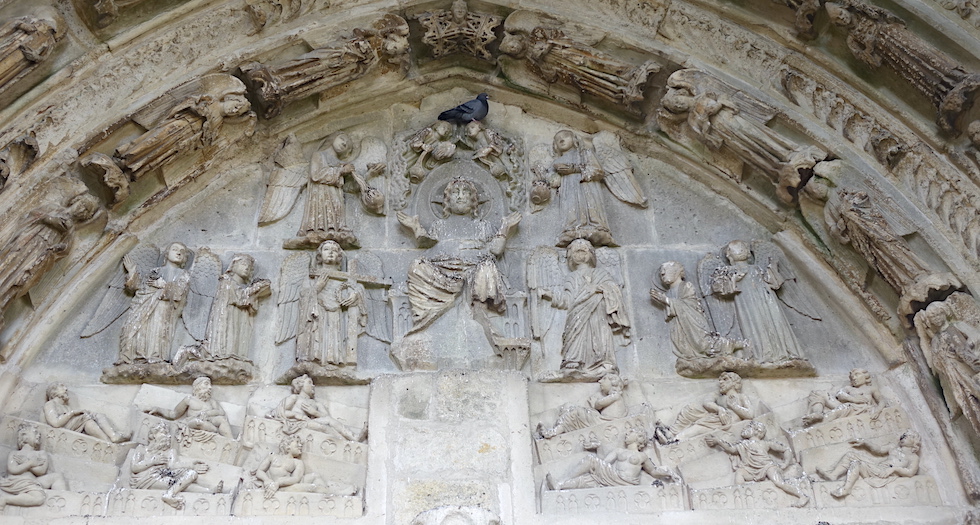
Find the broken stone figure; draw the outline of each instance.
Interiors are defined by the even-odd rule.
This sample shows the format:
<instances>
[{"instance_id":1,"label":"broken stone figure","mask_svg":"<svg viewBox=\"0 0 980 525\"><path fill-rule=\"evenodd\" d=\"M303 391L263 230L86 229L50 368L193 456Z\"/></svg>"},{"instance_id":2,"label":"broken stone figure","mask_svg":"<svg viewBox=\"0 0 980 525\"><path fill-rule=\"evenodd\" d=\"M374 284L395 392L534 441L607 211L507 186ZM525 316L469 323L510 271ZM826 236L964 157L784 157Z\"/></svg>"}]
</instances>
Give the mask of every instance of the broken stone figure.
<instances>
[{"instance_id":1,"label":"broken stone figure","mask_svg":"<svg viewBox=\"0 0 980 525\"><path fill-rule=\"evenodd\" d=\"M22 424L17 431L17 449L9 453L7 459L7 476L0 479L0 514L6 506L33 507L42 505L46 499L45 489L68 491L68 485L62 474L49 472L51 457L41 449L41 435L34 425Z\"/></svg>"},{"instance_id":2,"label":"broken stone figure","mask_svg":"<svg viewBox=\"0 0 980 525\"><path fill-rule=\"evenodd\" d=\"M216 433L226 438L233 439L230 422L219 402L212 397L212 385L209 377L199 377L193 382L191 395L184 398L172 409L156 407L145 410L148 414L157 416L180 423L190 429Z\"/></svg>"},{"instance_id":3,"label":"broken stone figure","mask_svg":"<svg viewBox=\"0 0 980 525\"><path fill-rule=\"evenodd\" d=\"M450 11L441 9L423 13L416 17L426 30L421 41L431 47L433 58L437 59L446 55L462 52L490 62L494 58L486 46L496 40L495 29L501 22L501 18L490 14L470 12L466 0L455 0Z\"/></svg>"},{"instance_id":4,"label":"broken stone figure","mask_svg":"<svg viewBox=\"0 0 980 525\"><path fill-rule=\"evenodd\" d=\"M218 486L211 488L197 483L200 474L206 473L209 469L208 465L201 461L194 461L191 467L178 466L179 459L176 450L173 446L173 437L166 425L162 423L151 428L147 438L147 444L138 445L130 460L129 486L133 489L160 490L164 491L161 501L179 510L184 507L184 498L178 494L183 491L205 493L222 492L223 482L219 482Z\"/></svg>"},{"instance_id":5,"label":"broken stone figure","mask_svg":"<svg viewBox=\"0 0 980 525\"><path fill-rule=\"evenodd\" d=\"M776 110L707 74L703 70L685 69L673 73L667 80L667 91L661 101L662 108L657 115L662 127L673 135L685 124L696 139L714 151L727 150L743 162L757 169L774 183L780 200L788 204L798 201L798 193L814 175L814 167L829 157L828 153L816 147L797 144L765 125L776 115Z\"/></svg>"},{"instance_id":6,"label":"broken stone figure","mask_svg":"<svg viewBox=\"0 0 980 525\"><path fill-rule=\"evenodd\" d=\"M741 432L742 440L734 444L710 435L705 437L705 443L710 447L718 447L733 457L733 464L735 471L735 484L741 484L768 480L786 493L797 498L793 506L798 507L804 506L809 502L809 498L798 485L787 480L787 478L797 478L803 475L802 469L796 462L793 452L788 446L773 440L766 440L766 426L758 421L751 421ZM775 460L773 453L781 454L784 459L781 463Z\"/></svg>"},{"instance_id":7,"label":"broken stone figure","mask_svg":"<svg viewBox=\"0 0 980 525\"><path fill-rule=\"evenodd\" d=\"M838 480L841 476L845 476L844 483L830 494L838 499L849 496L858 479L864 479L871 487L879 488L899 477L912 477L918 473L920 458L921 438L917 432L909 430L902 434L895 445L884 446L858 439L850 440L850 444L857 449L865 449L870 455L852 451L843 456L829 472L818 467L816 471L819 476L830 481Z\"/></svg>"},{"instance_id":8,"label":"broken stone figure","mask_svg":"<svg viewBox=\"0 0 980 525\"><path fill-rule=\"evenodd\" d=\"M680 481L680 477L668 468L655 465L643 449L648 441L646 435L640 430L631 428L626 431L623 446L611 448L601 459L598 455L601 446L597 443L586 444L586 450L598 450L583 458L564 480L555 480L550 473L546 475L546 489L551 490L560 490L638 485L642 482L641 474L645 472L654 478L654 484L661 484L665 481L675 483Z\"/></svg>"},{"instance_id":9,"label":"broken stone figure","mask_svg":"<svg viewBox=\"0 0 980 525\"><path fill-rule=\"evenodd\" d=\"M407 167L407 175L410 182L416 184L420 182L436 167L453 159L456 149L456 138L454 134L454 127L450 122L438 120L416 132L407 142L408 147L401 155Z\"/></svg>"},{"instance_id":10,"label":"broken stone figure","mask_svg":"<svg viewBox=\"0 0 980 525\"><path fill-rule=\"evenodd\" d=\"M559 409L559 414L554 425L550 428L544 428L544 423L538 423L535 434L540 438L549 439L561 434L590 427L614 419L625 417L629 410L623 397L624 381L617 373L609 372L598 381L600 392L589 397L587 401L587 406L579 406L568 404L562 405Z\"/></svg>"},{"instance_id":11,"label":"broken stone figure","mask_svg":"<svg viewBox=\"0 0 980 525\"><path fill-rule=\"evenodd\" d=\"M807 396L808 412L803 418L803 426L810 426L822 422L827 422L842 418L864 414L870 414L873 421L883 407L883 398L877 387L873 384L871 375L867 370L856 368L851 370L849 374L850 384L841 388L836 392L813 391Z\"/></svg>"},{"instance_id":12,"label":"broken stone figure","mask_svg":"<svg viewBox=\"0 0 980 525\"><path fill-rule=\"evenodd\" d=\"M67 255L73 243L76 226L91 221L102 208L98 199L81 187L69 192L72 196L62 195L56 191L44 197L39 205L19 218L9 238L0 240L3 245L0 249L0 302L0 329L4 328L2 314L14 300L28 293L57 261ZM83 186L77 180L73 186Z\"/></svg>"},{"instance_id":13,"label":"broken stone figure","mask_svg":"<svg viewBox=\"0 0 980 525\"><path fill-rule=\"evenodd\" d=\"M319 474L312 472L302 458L303 450L303 439L298 435L284 436L279 446L279 453L271 455L262 461L256 470L251 473L260 482L266 499L271 499L279 492L292 492L315 493L335 495L355 495L357 487L326 481Z\"/></svg>"},{"instance_id":14,"label":"broken stone figure","mask_svg":"<svg viewBox=\"0 0 980 525\"><path fill-rule=\"evenodd\" d=\"M0 27L0 92L32 71L51 54L55 46L65 34L60 30L57 17L24 16L9 20Z\"/></svg>"},{"instance_id":15,"label":"broken stone figure","mask_svg":"<svg viewBox=\"0 0 980 525\"><path fill-rule=\"evenodd\" d=\"M71 408L68 390L64 383L51 383L46 390L46 401L43 407L44 422L53 427L86 434L96 438L115 443L120 443L130 440L131 434L123 434L116 430L106 416L100 413Z\"/></svg>"},{"instance_id":16,"label":"broken stone figure","mask_svg":"<svg viewBox=\"0 0 980 525\"><path fill-rule=\"evenodd\" d=\"M328 405L317 399L313 381L307 374L294 379L291 384L292 393L282 400L274 410L267 417L280 421L284 424L284 433L293 434L304 428L315 431L330 434L338 434L349 441L364 442L367 437L367 424L358 432L330 416Z\"/></svg>"},{"instance_id":17,"label":"broken stone figure","mask_svg":"<svg viewBox=\"0 0 980 525\"><path fill-rule=\"evenodd\" d=\"M708 398L702 402L686 406L680 410L668 432L678 439L684 439L716 430L728 430L733 425L744 420L750 420L756 415L752 400L746 395L741 392L742 386L742 378L734 372L724 372L718 378L718 387L719 393Z\"/></svg>"},{"instance_id":18,"label":"broken stone figure","mask_svg":"<svg viewBox=\"0 0 980 525\"><path fill-rule=\"evenodd\" d=\"M127 273L126 289L133 294L129 315L121 329L119 363L157 362L168 361L178 322L182 314L190 287L191 275L185 268L189 257L189 249L183 244L175 241L166 248L164 264L143 275L135 265L136 261L124 259L123 266Z\"/></svg>"}]
</instances>

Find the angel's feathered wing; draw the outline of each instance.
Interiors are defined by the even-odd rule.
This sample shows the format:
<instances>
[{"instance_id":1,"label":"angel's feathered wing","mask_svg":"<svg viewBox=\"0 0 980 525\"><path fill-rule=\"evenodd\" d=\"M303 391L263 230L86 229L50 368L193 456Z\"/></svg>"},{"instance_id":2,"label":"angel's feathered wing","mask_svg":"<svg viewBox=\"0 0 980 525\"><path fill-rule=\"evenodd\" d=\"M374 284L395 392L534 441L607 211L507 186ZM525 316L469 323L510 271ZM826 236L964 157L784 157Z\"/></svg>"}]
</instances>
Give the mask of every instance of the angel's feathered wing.
<instances>
[{"instance_id":1,"label":"angel's feathered wing","mask_svg":"<svg viewBox=\"0 0 980 525\"><path fill-rule=\"evenodd\" d=\"M302 146L294 134L290 134L273 156L273 167L258 221L260 225L271 223L285 217L292 209L301 191L307 182L309 166L302 152Z\"/></svg>"},{"instance_id":2,"label":"angel's feathered wing","mask_svg":"<svg viewBox=\"0 0 980 525\"><path fill-rule=\"evenodd\" d=\"M107 290L95 313L81 332L81 337L86 338L96 335L104 330L122 316L130 308L132 296L126 292L125 285L127 274L124 266L121 262L119 267L107 286ZM141 277L145 276L154 268L158 266L160 259L160 251L155 245L143 243L137 246L125 256L131 262L133 271L137 272Z\"/></svg>"},{"instance_id":3,"label":"angel's feathered wing","mask_svg":"<svg viewBox=\"0 0 980 525\"><path fill-rule=\"evenodd\" d=\"M279 284L276 297L277 306L276 341L277 346L297 335L297 324L299 316L299 301L302 290L309 278L310 264L310 256L304 252L295 252L286 257L281 266Z\"/></svg>"},{"instance_id":4,"label":"angel's feathered wing","mask_svg":"<svg viewBox=\"0 0 980 525\"><path fill-rule=\"evenodd\" d=\"M217 292L218 282L222 269L220 258L207 247L202 247L196 252L190 272L190 285L186 305L181 315L185 328L195 340L201 341L205 339L210 310Z\"/></svg>"},{"instance_id":5,"label":"angel's feathered wing","mask_svg":"<svg viewBox=\"0 0 980 525\"><path fill-rule=\"evenodd\" d=\"M596 156L605 173L603 180L606 186L615 197L621 201L643 207L647 207L648 202L637 180L633 169L615 134L607 131L602 131L593 136L592 141Z\"/></svg>"}]
</instances>

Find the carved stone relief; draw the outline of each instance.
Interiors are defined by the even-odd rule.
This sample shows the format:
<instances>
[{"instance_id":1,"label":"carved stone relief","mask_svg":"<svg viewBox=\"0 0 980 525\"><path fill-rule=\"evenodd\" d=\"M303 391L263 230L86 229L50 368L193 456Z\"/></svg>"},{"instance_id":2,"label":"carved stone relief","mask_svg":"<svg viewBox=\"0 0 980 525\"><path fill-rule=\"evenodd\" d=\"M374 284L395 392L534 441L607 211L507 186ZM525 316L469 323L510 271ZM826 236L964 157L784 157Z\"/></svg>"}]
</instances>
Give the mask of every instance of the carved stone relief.
<instances>
[{"instance_id":1,"label":"carved stone relief","mask_svg":"<svg viewBox=\"0 0 980 525\"><path fill-rule=\"evenodd\" d=\"M495 15L469 11L466 0L454 0L451 10L436 10L415 16L426 30L421 40L431 48L433 58L437 59L447 55L462 52L489 61L494 59L486 46L496 40L495 29L501 24L501 18Z\"/></svg>"},{"instance_id":2,"label":"carved stone relief","mask_svg":"<svg viewBox=\"0 0 980 525\"><path fill-rule=\"evenodd\" d=\"M63 30L58 26L63 25L55 14L50 16L41 16L29 15L7 20L0 28L0 91L5 90L35 69L50 56L56 45L64 36Z\"/></svg>"}]
</instances>

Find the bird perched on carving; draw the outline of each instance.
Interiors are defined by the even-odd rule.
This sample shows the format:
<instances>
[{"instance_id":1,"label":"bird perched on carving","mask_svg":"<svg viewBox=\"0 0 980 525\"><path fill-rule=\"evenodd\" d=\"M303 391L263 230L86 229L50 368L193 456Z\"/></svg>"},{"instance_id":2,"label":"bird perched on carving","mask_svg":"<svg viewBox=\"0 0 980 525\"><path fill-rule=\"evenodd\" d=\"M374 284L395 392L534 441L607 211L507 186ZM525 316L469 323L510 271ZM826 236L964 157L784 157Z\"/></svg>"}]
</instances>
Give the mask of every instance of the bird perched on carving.
<instances>
[{"instance_id":1,"label":"bird perched on carving","mask_svg":"<svg viewBox=\"0 0 980 525\"><path fill-rule=\"evenodd\" d=\"M446 121L456 124L466 124L473 121L479 121L483 119L487 116L489 108L487 93L480 93L477 98L464 103L451 109L442 112L438 117L439 120Z\"/></svg>"}]
</instances>

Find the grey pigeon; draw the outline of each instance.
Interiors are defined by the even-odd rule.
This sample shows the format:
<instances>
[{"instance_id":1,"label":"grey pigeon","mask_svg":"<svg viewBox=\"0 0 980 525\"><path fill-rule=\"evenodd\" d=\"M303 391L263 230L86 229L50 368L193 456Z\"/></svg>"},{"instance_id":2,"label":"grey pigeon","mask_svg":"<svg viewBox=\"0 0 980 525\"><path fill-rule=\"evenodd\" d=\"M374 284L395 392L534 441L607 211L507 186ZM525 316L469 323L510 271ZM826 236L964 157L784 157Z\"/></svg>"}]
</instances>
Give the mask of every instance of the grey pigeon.
<instances>
[{"instance_id":1,"label":"grey pigeon","mask_svg":"<svg viewBox=\"0 0 980 525\"><path fill-rule=\"evenodd\" d=\"M486 93L480 93L477 98L464 103L456 107L442 112L438 117L439 120L446 121L456 124L466 124L472 121L478 121L483 119L488 115L489 106Z\"/></svg>"}]
</instances>

